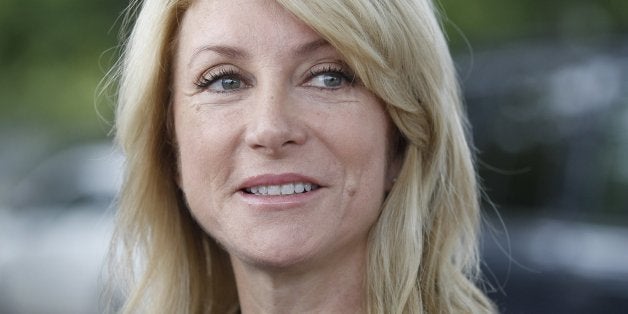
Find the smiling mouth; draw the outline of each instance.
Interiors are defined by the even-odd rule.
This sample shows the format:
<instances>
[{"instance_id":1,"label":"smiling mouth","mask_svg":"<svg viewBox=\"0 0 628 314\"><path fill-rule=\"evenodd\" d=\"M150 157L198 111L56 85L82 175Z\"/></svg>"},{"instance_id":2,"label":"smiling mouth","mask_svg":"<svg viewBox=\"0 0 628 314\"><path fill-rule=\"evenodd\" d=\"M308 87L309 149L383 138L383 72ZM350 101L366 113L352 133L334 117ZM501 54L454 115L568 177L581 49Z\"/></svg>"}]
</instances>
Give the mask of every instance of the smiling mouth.
<instances>
[{"instance_id":1,"label":"smiling mouth","mask_svg":"<svg viewBox=\"0 0 628 314\"><path fill-rule=\"evenodd\" d=\"M260 185L252 187L246 188L244 190L245 193L250 194L264 196L271 196L290 195L307 193L315 190L319 188L319 186L315 184L309 183L299 182L292 183L277 185Z\"/></svg>"}]
</instances>

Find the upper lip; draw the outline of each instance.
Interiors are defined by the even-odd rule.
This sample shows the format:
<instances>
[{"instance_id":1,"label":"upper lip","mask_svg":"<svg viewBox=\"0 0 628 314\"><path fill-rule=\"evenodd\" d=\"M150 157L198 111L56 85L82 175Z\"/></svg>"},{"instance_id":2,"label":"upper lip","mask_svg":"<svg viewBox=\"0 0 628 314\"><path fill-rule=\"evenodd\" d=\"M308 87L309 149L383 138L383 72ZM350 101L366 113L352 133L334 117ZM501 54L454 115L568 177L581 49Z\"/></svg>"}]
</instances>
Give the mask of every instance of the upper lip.
<instances>
[{"instance_id":1,"label":"upper lip","mask_svg":"<svg viewBox=\"0 0 628 314\"><path fill-rule=\"evenodd\" d=\"M320 186L321 184L316 180L310 177L303 175L295 173L285 173L281 174L265 174L253 176L248 178L239 186L238 190L242 190L248 188L264 185L280 185L284 184L300 182L305 183L311 183Z\"/></svg>"}]
</instances>

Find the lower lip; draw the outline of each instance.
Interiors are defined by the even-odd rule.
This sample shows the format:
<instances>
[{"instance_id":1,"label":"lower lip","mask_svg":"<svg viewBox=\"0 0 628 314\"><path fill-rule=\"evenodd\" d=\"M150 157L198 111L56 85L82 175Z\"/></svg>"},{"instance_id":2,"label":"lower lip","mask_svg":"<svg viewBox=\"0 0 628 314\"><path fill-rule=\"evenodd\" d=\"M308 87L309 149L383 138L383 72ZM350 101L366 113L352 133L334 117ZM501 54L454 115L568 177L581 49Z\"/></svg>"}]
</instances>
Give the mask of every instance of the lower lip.
<instances>
[{"instance_id":1,"label":"lower lip","mask_svg":"<svg viewBox=\"0 0 628 314\"><path fill-rule=\"evenodd\" d=\"M259 195L251 194L240 191L239 193L244 202L258 210L275 211L293 209L301 207L321 193L321 188L309 192L296 194L271 196L272 195Z\"/></svg>"}]
</instances>

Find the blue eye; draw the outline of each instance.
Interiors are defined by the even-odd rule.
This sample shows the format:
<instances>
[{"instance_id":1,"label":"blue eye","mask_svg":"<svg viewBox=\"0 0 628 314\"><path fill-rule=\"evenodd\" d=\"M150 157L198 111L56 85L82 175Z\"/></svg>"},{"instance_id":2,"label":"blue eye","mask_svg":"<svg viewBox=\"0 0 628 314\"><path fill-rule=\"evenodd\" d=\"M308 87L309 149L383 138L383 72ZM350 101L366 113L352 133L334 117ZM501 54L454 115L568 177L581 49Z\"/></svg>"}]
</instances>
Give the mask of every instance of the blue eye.
<instances>
[{"instance_id":1,"label":"blue eye","mask_svg":"<svg viewBox=\"0 0 628 314\"><path fill-rule=\"evenodd\" d=\"M341 73L329 72L327 73L323 73L316 76L311 80L314 86L335 88L342 85L346 79Z\"/></svg>"},{"instance_id":2,"label":"blue eye","mask_svg":"<svg viewBox=\"0 0 628 314\"><path fill-rule=\"evenodd\" d=\"M224 77L216 79L215 79L207 88L213 91L229 91L238 89L242 87L242 82L240 79L232 77Z\"/></svg>"},{"instance_id":3,"label":"blue eye","mask_svg":"<svg viewBox=\"0 0 628 314\"><path fill-rule=\"evenodd\" d=\"M332 90L339 89L354 83L355 76L344 67L339 65L334 64L330 65L325 65L316 67L310 71L309 79L307 80L305 85L308 86Z\"/></svg>"},{"instance_id":4,"label":"blue eye","mask_svg":"<svg viewBox=\"0 0 628 314\"><path fill-rule=\"evenodd\" d=\"M248 86L240 75L233 69L222 69L217 71L210 71L206 73L195 83L200 89L205 90L216 93L224 93L237 91Z\"/></svg>"}]
</instances>

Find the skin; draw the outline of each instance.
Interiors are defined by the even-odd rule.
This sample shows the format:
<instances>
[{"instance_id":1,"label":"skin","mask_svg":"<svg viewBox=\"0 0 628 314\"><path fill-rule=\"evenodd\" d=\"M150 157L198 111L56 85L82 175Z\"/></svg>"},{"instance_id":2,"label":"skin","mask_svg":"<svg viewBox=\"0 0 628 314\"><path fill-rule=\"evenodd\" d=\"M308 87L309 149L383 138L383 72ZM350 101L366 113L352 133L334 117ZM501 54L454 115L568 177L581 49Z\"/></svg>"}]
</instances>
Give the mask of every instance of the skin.
<instances>
[{"instance_id":1,"label":"skin","mask_svg":"<svg viewBox=\"0 0 628 314\"><path fill-rule=\"evenodd\" d=\"M174 61L173 98L175 131L179 152L179 184L185 195L191 212L200 225L229 252L234 269L243 313L344 313L363 312L363 290L368 232L377 220L385 193L391 183L393 165L387 159L390 122L381 102L355 79L339 54L316 33L272 1L264 0L217 1L196 1L183 17ZM311 192L286 196L259 196L247 193L243 190L251 185L282 183L292 180L311 181L321 187Z\"/></svg>"}]
</instances>

